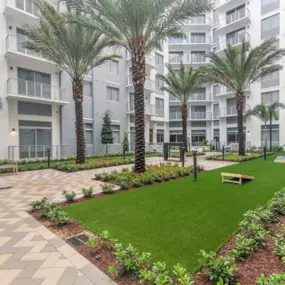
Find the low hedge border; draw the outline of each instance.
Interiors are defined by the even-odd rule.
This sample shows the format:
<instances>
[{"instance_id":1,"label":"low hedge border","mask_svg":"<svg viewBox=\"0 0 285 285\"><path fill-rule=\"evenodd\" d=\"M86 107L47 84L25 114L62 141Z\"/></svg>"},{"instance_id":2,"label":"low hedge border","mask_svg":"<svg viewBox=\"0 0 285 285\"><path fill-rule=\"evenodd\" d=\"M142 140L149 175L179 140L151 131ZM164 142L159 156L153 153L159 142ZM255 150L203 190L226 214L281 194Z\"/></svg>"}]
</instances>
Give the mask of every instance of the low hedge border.
<instances>
[{"instance_id":1,"label":"low hedge border","mask_svg":"<svg viewBox=\"0 0 285 285\"><path fill-rule=\"evenodd\" d=\"M243 156L238 156L234 154L226 154L224 158L224 161L235 162L243 162L259 158L263 157L263 154L250 154ZM206 156L206 160L211 160L222 161L222 155L213 155L209 156ZM273 152L268 152L267 154L268 156L271 155L276 154Z\"/></svg>"}]
</instances>

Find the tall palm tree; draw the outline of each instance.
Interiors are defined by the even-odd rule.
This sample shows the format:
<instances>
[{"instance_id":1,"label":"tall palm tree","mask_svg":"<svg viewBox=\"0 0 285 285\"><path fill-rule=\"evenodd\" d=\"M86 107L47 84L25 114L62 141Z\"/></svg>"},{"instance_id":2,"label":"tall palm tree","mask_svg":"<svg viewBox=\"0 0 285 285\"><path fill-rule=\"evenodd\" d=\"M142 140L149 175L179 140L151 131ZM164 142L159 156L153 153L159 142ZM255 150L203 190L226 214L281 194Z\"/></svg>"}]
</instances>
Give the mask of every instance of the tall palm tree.
<instances>
[{"instance_id":1,"label":"tall palm tree","mask_svg":"<svg viewBox=\"0 0 285 285\"><path fill-rule=\"evenodd\" d=\"M71 23L66 21L65 14L57 12L56 9L50 2L43 0L37 2L41 16L38 25L25 26L25 34L27 39L24 43L24 47L42 55L45 58L55 63L61 68L68 73L72 81L73 98L75 103L76 131L76 136L77 154L76 161L81 164L85 162L84 124L83 123L83 79L90 69L101 65L107 61L120 56L112 54L108 55L103 53L103 49L114 44L111 39L107 38L99 31L91 30L76 23Z\"/></svg>"},{"instance_id":2,"label":"tall palm tree","mask_svg":"<svg viewBox=\"0 0 285 285\"><path fill-rule=\"evenodd\" d=\"M89 14L89 17L71 17L72 19L81 23L91 28L99 26L99 30L115 41L117 45L124 48L130 53L132 61L132 79L134 87L135 127L136 132L135 139L135 172L145 172L145 135L144 102L144 87L146 76L146 55L149 54L161 45L169 37L182 37L183 34L180 28L181 23L190 17L210 10L212 6L212 0L112 0L64 0L69 4L75 8L80 10L84 13Z\"/></svg>"},{"instance_id":3,"label":"tall palm tree","mask_svg":"<svg viewBox=\"0 0 285 285\"><path fill-rule=\"evenodd\" d=\"M185 148L187 149L187 128L188 108L188 104L191 97L200 87L200 86L203 81L203 69L200 68L194 69L191 66L188 70L181 62L180 68L178 72L172 69L172 66L168 67L168 71L167 75L159 74L156 76L160 79L167 84L160 89L167 92L171 95L177 98L181 103L182 129L183 127L183 143Z\"/></svg>"},{"instance_id":4,"label":"tall palm tree","mask_svg":"<svg viewBox=\"0 0 285 285\"><path fill-rule=\"evenodd\" d=\"M224 54L220 56L214 53L210 54L212 65L205 67L206 76L211 83L218 83L227 86L235 93L237 114L239 151L239 155L244 155L245 151L243 127L243 117L245 98L245 93L252 83L255 83L265 76L282 69L282 65L277 63L285 53L285 49L279 49L277 46L277 40L274 38L269 38L260 45L252 49L249 43L243 41L240 47L234 47L229 45L224 51Z\"/></svg>"},{"instance_id":5,"label":"tall palm tree","mask_svg":"<svg viewBox=\"0 0 285 285\"><path fill-rule=\"evenodd\" d=\"M265 140L265 145L267 148L267 122L269 121L270 144L270 151L272 151L272 118L273 118L278 121L278 114L277 109L280 108L285 109L285 104L277 102L275 102L269 105L262 104L256 105L253 109L249 109L246 113L245 115L245 119L246 119L251 116L255 116L259 118L260 120L264 122Z\"/></svg>"}]
</instances>

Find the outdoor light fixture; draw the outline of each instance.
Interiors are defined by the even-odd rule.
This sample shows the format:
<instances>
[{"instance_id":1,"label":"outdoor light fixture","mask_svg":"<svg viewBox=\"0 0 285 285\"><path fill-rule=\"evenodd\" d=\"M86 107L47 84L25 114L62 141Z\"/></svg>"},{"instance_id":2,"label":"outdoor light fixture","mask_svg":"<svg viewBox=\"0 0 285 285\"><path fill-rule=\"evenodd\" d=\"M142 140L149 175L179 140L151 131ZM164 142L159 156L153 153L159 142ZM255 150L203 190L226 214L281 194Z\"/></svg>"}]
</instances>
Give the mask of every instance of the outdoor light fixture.
<instances>
[{"instance_id":1,"label":"outdoor light fixture","mask_svg":"<svg viewBox=\"0 0 285 285\"><path fill-rule=\"evenodd\" d=\"M12 130L11 134L14 135L16 134L16 132L15 128L12 128Z\"/></svg>"}]
</instances>

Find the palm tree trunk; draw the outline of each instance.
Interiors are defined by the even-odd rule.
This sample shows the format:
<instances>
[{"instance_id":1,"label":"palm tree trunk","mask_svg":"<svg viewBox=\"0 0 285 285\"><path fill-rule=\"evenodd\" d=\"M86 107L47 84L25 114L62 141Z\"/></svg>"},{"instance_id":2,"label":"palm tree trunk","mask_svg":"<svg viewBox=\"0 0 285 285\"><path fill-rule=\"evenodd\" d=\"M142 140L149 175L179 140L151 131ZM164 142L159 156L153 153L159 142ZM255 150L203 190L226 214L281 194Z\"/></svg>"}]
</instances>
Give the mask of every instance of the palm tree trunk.
<instances>
[{"instance_id":1,"label":"palm tree trunk","mask_svg":"<svg viewBox=\"0 0 285 285\"><path fill-rule=\"evenodd\" d=\"M187 106L186 104L182 104L181 109L182 121L183 137L183 142L186 152L187 150L187 119L188 115L187 110Z\"/></svg>"},{"instance_id":2,"label":"palm tree trunk","mask_svg":"<svg viewBox=\"0 0 285 285\"><path fill-rule=\"evenodd\" d=\"M76 163L81 164L85 163L85 151L84 134L83 113L83 105L82 107L83 99L83 84L82 80L76 79L74 79L72 83L73 97L73 98L75 102L75 107L76 129L76 146L77 150L76 157Z\"/></svg>"},{"instance_id":3,"label":"palm tree trunk","mask_svg":"<svg viewBox=\"0 0 285 285\"><path fill-rule=\"evenodd\" d=\"M137 51L135 55L132 59L132 77L134 88L134 97L135 119L135 165L134 169L135 173L141 173L145 171L145 114L144 95L145 71L145 55L143 49L143 42L138 40L137 45Z\"/></svg>"},{"instance_id":4,"label":"palm tree trunk","mask_svg":"<svg viewBox=\"0 0 285 285\"><path fill-rule=\"evenodd\" d=\"M269 133L270 139L270 152L272 152L272 111L268 111L270 112L270 118L269 116L270 123L270 127L269 131L270 135Z\"/></svg>"},{"instance_id":5,"label":"palm tree trunk","mask_svg":"<svg viewBox=\"0 0 285 285\"><path fill-rule=\"evenodd\" d=\"M236 103L237 115L238 133L239 152L239 155L245 155L244 134L243 127L243 123L244 119L243 118L244 100L244 94L241 92L236 94Z\"/></svg>"}]
</instances>

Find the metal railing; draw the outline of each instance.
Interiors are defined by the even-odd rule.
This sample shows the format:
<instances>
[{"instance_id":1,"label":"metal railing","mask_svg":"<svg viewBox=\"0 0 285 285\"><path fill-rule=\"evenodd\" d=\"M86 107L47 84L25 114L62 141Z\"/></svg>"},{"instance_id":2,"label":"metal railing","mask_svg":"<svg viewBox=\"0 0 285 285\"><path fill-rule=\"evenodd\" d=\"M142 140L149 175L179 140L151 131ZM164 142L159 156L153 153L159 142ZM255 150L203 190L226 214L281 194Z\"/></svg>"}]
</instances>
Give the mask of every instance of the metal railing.
<instances>
[{"instance_id":1,"label":"metal railing","mask_svg":"<svg viewBox=\"0 0 285 285\"><path fill-rule=\"evenodd\" d=\"M228 38L227 40L216 43L214 49L215 47L215 52L223 51L223 50L227 48L228 45L235 46L241 44L243 41L250 42L250 34L247 32L239 34L238 33L233 37L232 38Z\"/></svg>"},{"instance_id":2,"label":"metal railing","mask_svg":"<svg viewBox=\"0 0 285 285\"><path fill-rule=\"evenodd\" d=\"M18 52L26 55L31 56L42 59L46 59L39 54L35 52L30 50L23 47L23 43L25 42L26 38L25 36L19 35L15 35L9 34L6 39L6 47L7 51L9 51Z\"/></svg>"},{"instance_id":3,"label":"metal railing","mask_svg":"<svg viewBox=\"0 0 285 285\"><path fill-rule=\"evenodd\" d=\"M211 101L212 99L212 94L210 93L196 93L191 96L189 101L191 102L192 101Z\"/></svg>"},{"instance_id":4,"label":"metal railing","mask_svg":"<svg viewBox=\"0 0 285 285\"><path fill-rule=\"evenodd\" d=\"M181 120L182 119L181 112L182 111L178 112L170 112L169 115L169 120Z\"/></svg>"},{"instance_id":5,"label":"metal railing","mask_svg":"<svg viewBox=\"0 0 285 285\"><path fill-rule=\"evenodd\" d=\"M212 118L212 113L210 112L190 112L190 119L193 120L211 120Z\"/></svg>"},{"instance_id":6,"label":"metal railing","mask_svg":"<svg viewBox=\"0 0 285 285\"><path fill-rule=\"evenodd\" d=\"M151 115L155 116L156 114L156 109L155 105L150 104L146 103L145 104L145 114L150 115ZM134 103L129 103L131 102L127 103L127 112L129 113L133 113L135 112Z\"/></svg>"},{"instance_id":7,"label":"metal railing","mask_svg":"<svg viewBox=\"0 0 285 285\"><path fill-rule=\"evenodd\" d=\"M50 149L52 158L58 159L69 156L70 146L68 145L19 145L17 146L8 146L8 158L11 160L32 159L39 159L46 158L48 154L48 149Z\"/></svg>"},{"instance_id":8,"label":"metal railing","mask_svg":"<svg viewBox=\"0 0 285 285\"><path fill-rule=\"evenodd\" d=\"M157 153L162 153L163 151L163 144L165 143L159 143L155 142L157 143L146 143L146 149L145 147L146 152Z\"/></svg>"},{"instance_id":9,"label":"metal railing","mask_svg":"<svg viewBox=\"0 0 285 285\"><path fill-rule=\"evenodd\" d=\"M39 15L39 10L35 4L36 1L34 0L7 0L7 5L8 5L15 8L31 14L38 17Z\"/></svg>"},{"instance_id":10,"label":"metal railing","mask_svg":"<svg viewBox=\"0 0 285 285\"><path fill-rule=\"evenodd\" d=\"M171 45L188 44L198 45L205 44L212 44L212 38L208 36L191 36L190 32L189 34L187 34L186 38L170 38L168 43Z\"/></svg>"},{"instance_id":11,"label":"metal railing","mask_svg":"<svg viewBox=\"0 0 285 285\"><path fill-rule=\"evenodd\" d=\"M241 9L234 12L230 14L216 22L217 26L217 28L221 28L236 22L240 20L245 18L249 18L250 20L250 10L247 8L243 9Z\"/></svg>"},{"instance_id":12,"label":"metal railing","mask_svg":"<svg viewBox=\"0 0 285 285\"><path fill-rule=\"evenodd\" d=\"M212 23L212 19L210 17L206 16L195 16L193 17L192 17L188 20L186 20L182 23L185 25L211 25Z\"/></svg>"},{"instance_id":13,"label":"metal railing","mask_svg":"<svg viewBox=\"0 0 285 285\"><path fill-rule=\"evenodd\" d=\"M156 108L156 112L155 110L157 117L162 117L163 119L165 111L165 110L160 108Z\"/></svg>"},{"instance_id":14,"label":"metal railing","mask_svg":"<svg viewBox=\"0 0 285 285\"><path fill-rule=\"evenodd\" d=\"M57 87L46 84L35 82L14 78L10 78L7 82L7 88L8 94L13 95L26 96L30 98L36 98L52 100L61 101L65 96L66 90L61 90Z\"/></svg>"},{"instance_id":15,"label":"metal railing","mask_svg":"<svg viewBox=\"0 0 285 285\"><path fill-rule=\"evenodd\" d=\"M176 64L180 64L181 62L185 64L205 64L210 63L210 59L205 55L201 55L187 54L186 55L180 56L174 56L170 58L169 59L169 63Z\"/></svg>"}]
</instances>

